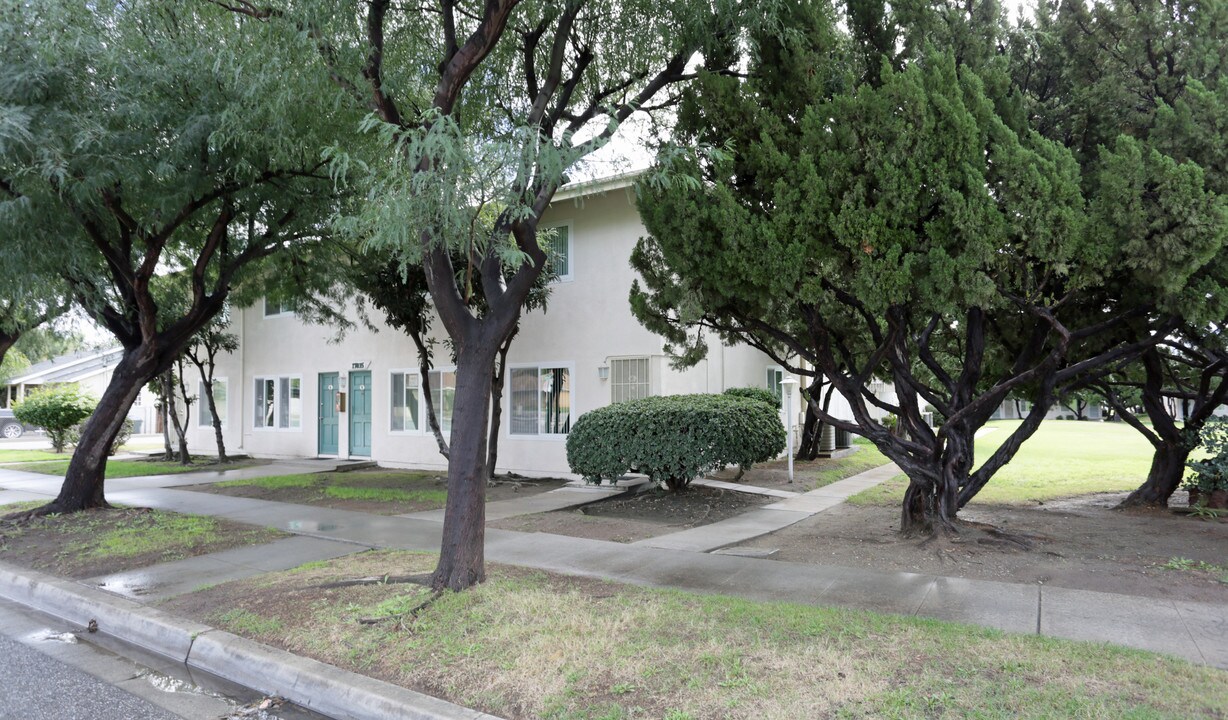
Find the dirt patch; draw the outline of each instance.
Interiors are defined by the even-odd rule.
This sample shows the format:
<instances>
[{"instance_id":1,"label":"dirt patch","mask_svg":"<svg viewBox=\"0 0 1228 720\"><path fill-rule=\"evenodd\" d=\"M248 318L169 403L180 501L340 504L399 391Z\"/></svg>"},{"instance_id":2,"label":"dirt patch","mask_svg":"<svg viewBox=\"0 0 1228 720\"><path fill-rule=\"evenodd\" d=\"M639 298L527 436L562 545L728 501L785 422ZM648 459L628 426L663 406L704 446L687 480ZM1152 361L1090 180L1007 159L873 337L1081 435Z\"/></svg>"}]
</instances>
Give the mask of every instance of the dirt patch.
<instances>
[{"instance_id":1,"label":"dirt patch","mask_svg":"<svg viewBox=\"0 0 1228 720\"><path fill-rule=\"evenodd\" d=\"M319 473L185 486L178 489L386 515L394 515L438 509L446 505L447 476L434 473L405 471L371 470L336 473ZM559 479L502 478L487 486L487 502L509 499L542 493L562 487L567 481Z\"/></svg>"},{"instance_id":2,"label":"dirt patch","mask_svg":"<svg viewBox=\"0 0 1228 720\"><path fill-rule=\"evenodd\" d=\"M575 509L512 517L489 523L489 527L525 532L543 532L592 539L629 543L716 522L730 518L779 499L765 496L693 485L681 494L656 489L632 495L605 500Z\"/></svg>"},{"instance_id":3,"label":"dirt patch","mask_svg":"<svg viewBox=\"0 0 1228 720\"><path fill-rule=\"evenodd\" d=\"M139 508L114 508L51 516L16 522L0 520L0 560L72 578L84 578L126 571L170 561L212 553L246 545L270 542L289 535L275 530L234 523L220 519Z\"/></svg>"},{"instance_id":4,"label":"dirt patch","mask_svg":"<svg viewBox=\"0 0 1228 720\"><path fill-rule=\"evenodd\" d=\"M923 540L899 537L899 506L877 505L864 506L842 505L777 532L745 543L742 547L779 548L773 560L868 568L1073 588L1181 600L1228 602L1228 578L1217 572L1166 567L1177 557L1221 567L1228 565L1228 521L1205 521L1167 511L1117 511L1112 509L1126 494L1106 493L1030 506L972 505L961 512L961 535Z\"/></svg>"},{"instance_id":5,"label":"dirt patch","mask_svg":"<svg viewBox=\"0 0 1228 720\"><path fill-rule=\"evenodd\" d=\"M825 458L807 461L795 461L793 483L789 482L788 459L779 459L753 466L739 478L739 467L729 467L707 476L713 479L793 492L804 493L815 489L889 463L890 461L871 445L859 442L853 446L853 453L834 459Z\"/></svg>"}]
</instances>

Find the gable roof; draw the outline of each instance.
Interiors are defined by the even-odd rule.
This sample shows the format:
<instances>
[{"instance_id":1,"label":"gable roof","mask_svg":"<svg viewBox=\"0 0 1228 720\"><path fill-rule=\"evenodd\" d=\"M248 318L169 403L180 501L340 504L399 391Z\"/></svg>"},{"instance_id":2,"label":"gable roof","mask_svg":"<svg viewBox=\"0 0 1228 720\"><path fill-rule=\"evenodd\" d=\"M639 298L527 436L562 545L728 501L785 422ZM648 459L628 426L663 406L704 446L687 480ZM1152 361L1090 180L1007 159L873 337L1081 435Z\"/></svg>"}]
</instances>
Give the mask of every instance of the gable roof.
<instances>
[{"instance_id":1,"label":"gable roof","mask_svg":"<svg viewBox=\"0 0 1228 720\"><path fill-rule=\"evenodd\" d=\"M61 356L37 363L28 368L21 374L10 379L7 384L12 385L26 385L73 382L86 378L109 369L117 365L122 354L122 348L117 346L98 350L86 350Z\"/></svg>"},{"instance_id":2,"label":"gable roof","mask_svg":"<svg viewBox=\"0 0 1228 720\"><path fill-rule=\"evenodd\" d=\"M571 200L631 187L645 171L641 169L595 179L569 183L560 187L553 197L552 202Z\"/></svg>"}]
</instances>

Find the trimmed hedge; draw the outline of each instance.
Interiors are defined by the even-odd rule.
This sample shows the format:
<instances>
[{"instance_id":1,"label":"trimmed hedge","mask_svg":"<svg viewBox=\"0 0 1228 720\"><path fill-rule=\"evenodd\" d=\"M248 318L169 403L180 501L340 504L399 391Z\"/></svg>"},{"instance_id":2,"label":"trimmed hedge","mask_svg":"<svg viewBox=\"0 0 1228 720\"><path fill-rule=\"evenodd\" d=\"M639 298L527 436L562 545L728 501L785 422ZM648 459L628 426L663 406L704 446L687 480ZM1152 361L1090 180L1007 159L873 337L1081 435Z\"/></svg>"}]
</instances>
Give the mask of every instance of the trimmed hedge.
<instances>
[{"instance_id":1,"label":"trimmed hedge","mask_svg":"<svg viewBox=\"0 0 1228 720\"><path fill-rule=\"evenodd\" d=\"M612 405L589 412L578 418L567 438L568 461L572 471L591 481L615 479L628 472L639 472L677 492L704 472L728 465L746 466L774 458L785 448L785 431L776 408L758 400L730 395L697 394L646 398Z\"/></svg>"},{"instance_id":2,"label":"trimmed hedge","mask_svg":"<svg viewBox=\"0 0 1228 720\"><path fill-rule=\"evenodd\" d=\"M781 401L771 390L761 387L736 387L727 389L722 393L725 395L757 400L765 403L778 411L781 406Z\"/></svg>"}]
</instances>

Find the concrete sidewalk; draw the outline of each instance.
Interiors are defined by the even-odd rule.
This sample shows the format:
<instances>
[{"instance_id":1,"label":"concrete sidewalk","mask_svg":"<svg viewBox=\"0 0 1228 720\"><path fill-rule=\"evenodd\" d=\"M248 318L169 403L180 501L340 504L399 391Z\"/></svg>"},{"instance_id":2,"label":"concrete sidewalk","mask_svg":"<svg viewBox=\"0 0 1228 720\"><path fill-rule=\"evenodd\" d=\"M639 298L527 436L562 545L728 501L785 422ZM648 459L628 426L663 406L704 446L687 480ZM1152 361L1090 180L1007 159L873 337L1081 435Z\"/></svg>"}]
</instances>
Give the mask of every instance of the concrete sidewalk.
<instances>
[{"instance_id":1,"label":"concrete sidewalk","mask_svg":"<svg viewBox=\"0 0 1228 720\"><path fill-rule=\"evenodd\" d=\"M639 544L629 545L540 533L525 533L488 529L486 555L490 561L650 586L678 588L758 599L840 606L967 623L1022 633L1113 643L1171 654L1201 663L1228 669L1228 605L1177 601L1040 586L766 560ZM438 521L411 517L394 517L152 487L116 488L124 481L114 481L108 494L111 501L221 517L243 523L276 527L296 534L371 547L437 551L442 527ZM780 521L810 516L829 501L838 502L877 478L871 476L824 488L759 509L780 514ZM41 485L0 470L0 489L19 483L23 492L48 496L56 493L60 480L43 476ZM195 565L203 576L217 571L217 559L206 556L174 563L165 576L190 576ZM880 468L870 472L891 476L895 469ZM318 546L320 553L337 550L328 544Z\"/></svg>"},{"instance_id":2,"label":"concrete sidewalk","mask_svg":"<svg viewBox=\"0 0 1228 720\"><path fill-rule=\"evenodd\" d=\"M899 474L899 469L893 464L888 464L830 484L803 494L783 493L785 499L760 507L738 516L714 523L638 541L631 545L704 553L744 542L782 529L814 515L839 505L853 495L875 486ZM735 491L782 496L782 492L729 483L706 481L706 485Z\"/></svg>"}]
</instances>

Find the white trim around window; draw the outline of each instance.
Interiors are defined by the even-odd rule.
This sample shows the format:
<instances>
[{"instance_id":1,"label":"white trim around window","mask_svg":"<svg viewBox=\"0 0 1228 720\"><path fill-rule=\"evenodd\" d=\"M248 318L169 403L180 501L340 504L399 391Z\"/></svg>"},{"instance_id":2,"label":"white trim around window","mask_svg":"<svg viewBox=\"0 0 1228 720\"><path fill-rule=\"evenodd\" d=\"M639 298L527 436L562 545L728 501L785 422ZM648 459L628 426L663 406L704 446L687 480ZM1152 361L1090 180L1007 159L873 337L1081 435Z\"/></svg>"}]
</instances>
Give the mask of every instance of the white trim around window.
<instances>
[{"instance_id":1,"label":"white trim around window","mask_svg":"<svg viewBox=\"0 0 1228 720\"><path fill-rule=\"evenodd\" d=\"M555 238L544 246L548 256L561 250L563 254L563 273L557 269L558 275L553 282L570 282L574 280L574 266L575 262L574 245L574 232L573 221L567 221L551 225L540 229L558 231Z\"/></svg>"},{"instance_id":2,"label":"white trim around window","mask_svg":"<svg viewBox=\"0 0 1228 720\"><path fill-rule=\"evenodd\" d=\"M224 430L227 426L228 406L228 383L226 377L216 377L213 381L213 390L214 402L220 415L221 425ZM198 425L202 428L212 428L212 418L206 398L205 385L203 381L198 380Z\"/></svg>"},{"instance_id":3,"label":"white trim around window","mask_svg":"<svg viewBox=\"0 0 1228 720\"><path fill-rule=\"evenodd\" d=\"M263 301L263 317L268 318L291 317L295 315L294 311L287 302L272 300L266 297Z\"/></svg>"},{"instance_id":4,"label":"white trim around window","mask_svg":"<svg viewBox=\"0 0 1228 720\"><path fill-rule=\"evenodd\" d=\"M303 384L301 375L269 375L255 377L253 388L253 429L257 431L280 431L301 432L303 423L303 399L302 394Z\"/></svg>"},{"instance_id":5,"label":"white trim around window","mask_svg":"<svg viewBox=\"0 0 1228 720\"><path fill-rule=\"evenodd\" d=\"M418 369L390 369L389 374L390 379L389 386L389 433L395 435L421 435L426 427L425 406L422 395L422 378Z\"/></svg>"},{"instance_id":6,"label":"white trim around window","mask_svg":"<svg viewBox=\"0 0 1228 720\"><path fill-rule=\"evenodd\" d=\"M770 365L766 367L765 384L767 389L775 394L779 403L783 404L783 388L781 384L785 376L784 369L776 365Z\"/></svg>"},{"instance_id":7,"label":"white trim around window","mask_svg":"<svg viewBox=\"0 0 1228 720\"><path fill-rule=\"evenodd\" d=\"M574 390L575 362L540 362L509 365L508 371L506 400L508 413L507 434L508 438L523 439L543 438L565 439L574 420L575 396Z\"/></svg>"}]
</instances>

